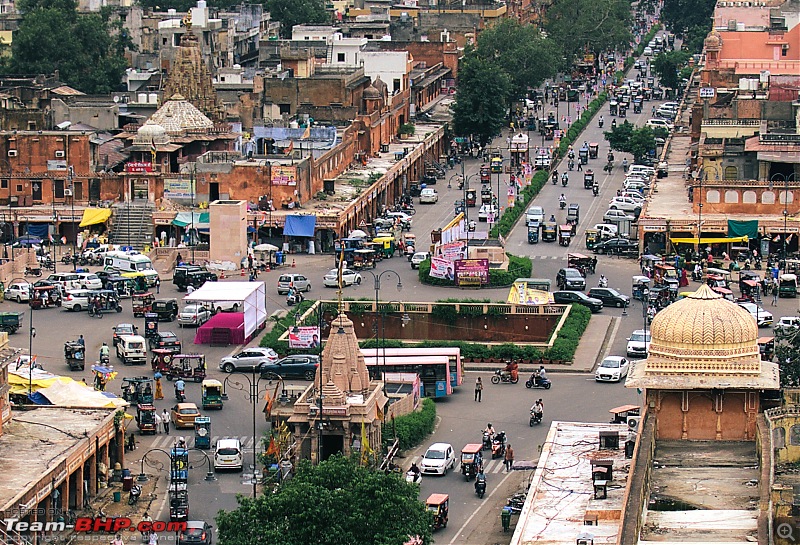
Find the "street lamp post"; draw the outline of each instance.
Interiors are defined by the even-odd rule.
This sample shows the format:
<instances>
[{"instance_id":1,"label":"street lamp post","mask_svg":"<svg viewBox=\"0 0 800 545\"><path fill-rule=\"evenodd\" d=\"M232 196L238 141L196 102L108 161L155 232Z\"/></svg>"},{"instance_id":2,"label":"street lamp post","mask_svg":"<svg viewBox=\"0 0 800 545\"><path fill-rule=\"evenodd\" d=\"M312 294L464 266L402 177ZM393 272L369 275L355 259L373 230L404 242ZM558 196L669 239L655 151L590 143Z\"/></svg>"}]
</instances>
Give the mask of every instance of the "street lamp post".
<instances>
[{"instance_id":1,"label":"street lamp post","mask_svg":"<svg viewBox=\"0 0 800 545\"><path fill-rule=\"evenodd\" d=\"M244 378L248 384L248 398L252 404L253 462L252 468L253 470L252 480L253 490L253 498L257 498L257 483L256 472L258 464L257 455L257 448L258 442L256 434L256 422L257 406L260 396L259 397L260 384L262 380L266 380L271 384L273 380L278 380L279 384L283 383L283 379L280 375L270 372L265 372L257 375L257 369L254 365L251 375L237 371L232 372L223 382L223 388L222 399L228 399L227 388L229 381L234 388L241 391L245 391L245 384L231 379L236 375Z\"/></svg>"},{"instance_id":2,"label":"street lamp post","mask_svg":"<svg viewBox=\"0 0 800 545\"><path fill-rule=\"evenodd\" d=\"M55 204L55 179L51 178L52 194L52 202L53 224L53 232L52 241L50 244L50 248L52 252L53 274L57 273L57 263L58 259L55 250L55 243L57 232L57 226L58 222L56 209Z\"/></svg>"}]
</instances>

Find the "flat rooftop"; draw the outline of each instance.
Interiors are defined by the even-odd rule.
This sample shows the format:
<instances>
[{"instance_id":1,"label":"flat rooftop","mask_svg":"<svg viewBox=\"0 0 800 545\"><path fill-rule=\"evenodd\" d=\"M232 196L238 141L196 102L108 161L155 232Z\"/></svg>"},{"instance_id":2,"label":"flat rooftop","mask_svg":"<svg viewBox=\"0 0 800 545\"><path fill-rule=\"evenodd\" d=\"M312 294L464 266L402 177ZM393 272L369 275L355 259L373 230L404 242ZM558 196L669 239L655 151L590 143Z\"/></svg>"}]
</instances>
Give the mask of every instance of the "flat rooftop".
<instances>
[{"instance_id":1,"label":"flat rooftop","mask_svg":"<svg viewBox=\"0 0 800 545\"><path fill-rule=\"evenodd\" d=\"M579 534L586 532L594 535L594 543L616 543L630 463L624 456L624 442L627 436L627 426L623 424L556 422L552 424L546 440L523 508L521 512L510 545L575 544ZM594 488L592 478L592 460L607 460L613 462L613 480L607 484L607 499L594 499ZM599 435L601 431L619 433L619 450L599 450ZM597 524L590 526L584 524L587 517L597 517Z\"/></svg>"},{"instance_id":2,"label":"flat rooftop","mask_svg":"<svg viewBox=\"0 0 800 545\"><path fill-rule=\"evenodd\" d=\"M759 468L755 442L698 441L657 441L653 461L648 506L644 514L639 545L652 542L665 543L741 543L758 540L759 492Z\"/></svg>"},{"instance_id":3,"label":"flat rooftop","mask_svg":"<svg viewBox=\"0 0 800 545\"><path fill-rule=\"evenodd\" d=\"M46 476L48 471L66 460L81 441L91 437L109 416L113 414L114 409L72 409L50 406L24 411L14 411L12 418L3 428L3 434L0 439L0 511L14 507L30 487L35 485Z\"/></svg>"}]
</instances>

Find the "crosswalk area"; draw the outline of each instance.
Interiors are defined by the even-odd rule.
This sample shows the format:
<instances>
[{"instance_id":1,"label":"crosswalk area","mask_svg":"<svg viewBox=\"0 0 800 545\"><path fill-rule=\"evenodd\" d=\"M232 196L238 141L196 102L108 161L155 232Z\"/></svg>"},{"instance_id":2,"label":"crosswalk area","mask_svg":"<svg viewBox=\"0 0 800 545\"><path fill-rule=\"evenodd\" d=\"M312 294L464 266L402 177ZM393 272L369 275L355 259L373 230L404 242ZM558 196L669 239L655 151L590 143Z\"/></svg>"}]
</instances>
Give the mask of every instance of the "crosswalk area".
<instances>
[{"instance_id":1,"label":"crosswalk area","mask_svg":"<svg viewBox=\"0 0 800 545\"><path fill-rule=\"evenodd\" d=\"M167 435L159 434L152 437L153 441L149 447L152 448L158 448L169 451L178 441L179 435ZM213 436L210 443L213 449L213 447L219 439L239 439L244 451L252 450L253 446L253 440L252 436L236 436L232 437L223 435L224 436ZM186 434L182 435L190 448L194 447L194 434L193 430L186 430Z\"/></svg>"},{"instance_id":2,"label":"crosswalk area","mask_svg":"<svg viewBox=\"0 0 800 545\"><path fill-rule=\"evenodd\" d=\"M488 457L484 459L484 474L492 474L507 473L503 459L497 459L493 460ZM411 463L421 464L422 456L417 456L412 458ZM454 469L449 471L460 472L460 465L458 460Z\"/></svg>"}]
</instances>

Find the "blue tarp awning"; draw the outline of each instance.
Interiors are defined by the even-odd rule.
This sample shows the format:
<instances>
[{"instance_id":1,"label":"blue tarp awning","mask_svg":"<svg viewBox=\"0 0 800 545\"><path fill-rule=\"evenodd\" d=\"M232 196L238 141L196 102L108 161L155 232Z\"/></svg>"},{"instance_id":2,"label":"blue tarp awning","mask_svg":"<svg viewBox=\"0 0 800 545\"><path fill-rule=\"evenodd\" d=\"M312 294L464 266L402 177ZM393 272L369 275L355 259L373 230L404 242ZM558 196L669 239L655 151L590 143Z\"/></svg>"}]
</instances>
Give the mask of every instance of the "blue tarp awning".
<instances>
[{"instance_id":1,"label":"blue tarp awning","mask_svg":"<svg viewBox=\"0 0 800 545\"><path fill-rule=\"evenodd\" d=\"M43 239L47 239L49 234L49 223L29 223L27 229L27 234Z\"/></svg>"},{"instance_id":2,"label":"blue tarp awning","mask_svg":"<svg viewBox=\"0 0 800 545\"><path fill-rule=\"evenodd\" d=\"M312 215L288 215L285 219L284 233L282 234L289 236L310 237L314 237L315 233L316 220L316 216Z\"/></svg>"}]
</instances>

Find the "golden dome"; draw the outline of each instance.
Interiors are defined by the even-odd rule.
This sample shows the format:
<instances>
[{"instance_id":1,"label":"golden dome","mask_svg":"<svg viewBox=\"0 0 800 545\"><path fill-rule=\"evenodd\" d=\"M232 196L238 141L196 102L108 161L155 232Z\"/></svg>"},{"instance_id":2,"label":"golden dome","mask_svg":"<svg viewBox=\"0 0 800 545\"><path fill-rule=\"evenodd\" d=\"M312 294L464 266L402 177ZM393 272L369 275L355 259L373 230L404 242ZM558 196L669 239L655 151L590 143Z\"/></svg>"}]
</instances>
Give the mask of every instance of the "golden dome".
<instances>
[{"instance_id":1,"label":"golden dome","mask_svg":"<svg viewBox=\"0 0 800 545\"><path fill-rule=\"evenodd\" d=\"M704 42L705 50L718 51L722 48L722 38L719 32L718 32L714 28L708 35Z\"/></svg>"},{"instance_id":2,"label":"golden dome","mask_svg":"<svg viewBox=\"0 0 800 545\"><path fill-rule=\"evenodd\" d=\"M747 311L712 291L706 284L694 293L670 305L655 316L651 329L651 341L646 366L647 371L665 374L680 373L727 374L760 373L761 366L759 349L757 344L758 330L756 322Z\"/></svg>"}]
</instances>

